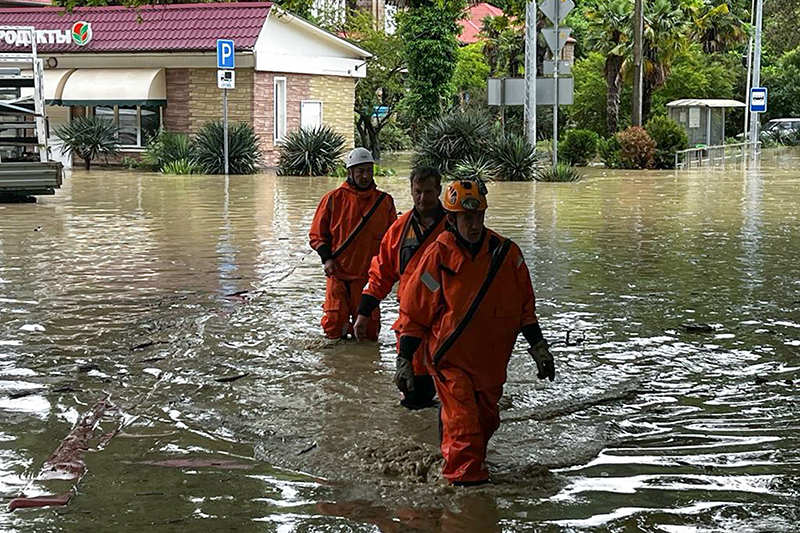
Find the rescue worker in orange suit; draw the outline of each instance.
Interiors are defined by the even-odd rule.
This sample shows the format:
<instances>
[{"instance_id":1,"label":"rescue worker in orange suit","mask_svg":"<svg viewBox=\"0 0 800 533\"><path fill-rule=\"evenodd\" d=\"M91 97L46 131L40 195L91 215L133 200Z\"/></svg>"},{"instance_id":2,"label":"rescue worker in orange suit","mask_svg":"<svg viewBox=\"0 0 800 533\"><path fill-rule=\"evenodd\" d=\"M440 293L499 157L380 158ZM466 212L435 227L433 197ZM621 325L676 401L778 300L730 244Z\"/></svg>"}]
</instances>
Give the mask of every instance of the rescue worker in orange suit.
<instances>
[{"instance_id":1,"label":"rescue worker in orange suit","mask_svg":"<svg viewBox=\"0 0 800 533\"><path fill-rule=\"evenodd\" d=\"M353 323L367 277L371 260L378 252L381 240L388 229L397 218L394 202L390 195L377 189L373 177L373 158L368 149L356 148L346 157L347 179L341 186L326 194L321 200L315 214L309 234L310 246L319 254L327 280L325 301L323 307L322 327L327 338L338 339L353 335ZM377 306L371 313L365 329L364 337L370 340L377 340L380 327L380 310Z\"/></svg>"},{"instance_id":2,"label":"rescue worker in orange suit","mask_svg":"<svg viewBox=\"0 0 800 533\"><path fill-rule=\"evenodd\" d=\"M373 258L369 272L369 280L363 292L354 328L356 337L360 340L366 338L369 319L373 311L390 292L395 283L399 282L398 290L399 294L427 248L445 229L445 212L439 199L441 192L441 174L434 168L422 167L413 169L410 179L411 194L414 206L411 210L401 216L389 229L382 241L379 253ZM405 392L401 405L412 410L434 406L435 387L421 356L414 360L414 392ZM398 331L399 321L392 328Z\"/></svg>"},{"instance_id":3,"label":"rescue worker in orange suit","mask_svg":"<svg viewBox=\"0 0 800 533\"><path fill-rule=\"evenodd\" d=\"M403 323L395 380L399 389L404 391L415 387L412 360L421 356L426 357L440 401L441 450L444 458L443 477L454 485L471 485L489 482L489 472L485 463L488 442L500 423L498 404L503 391L508 362L520 331L530 345L529 351L537 365L539 378L553 380L555 375L554 362L535 315L535 301L529 273L522 254L517 245L484 227L484 218L487 205L484 184L474 181L458 181L450 185L443 198L450 226L427 250L400 294L400 310Z\"/></svg>"}]
</instances>

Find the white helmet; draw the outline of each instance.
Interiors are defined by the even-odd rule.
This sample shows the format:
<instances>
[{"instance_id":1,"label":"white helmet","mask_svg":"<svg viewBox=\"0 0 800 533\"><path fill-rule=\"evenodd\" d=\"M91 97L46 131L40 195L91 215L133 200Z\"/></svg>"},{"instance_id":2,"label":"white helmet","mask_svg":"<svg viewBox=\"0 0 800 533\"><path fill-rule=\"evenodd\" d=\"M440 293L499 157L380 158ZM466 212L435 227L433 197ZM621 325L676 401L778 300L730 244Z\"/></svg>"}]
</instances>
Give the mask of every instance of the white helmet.
<instances>
[{"instance_id":1,"label":"white helmet","mask_svg":"<svg viewBox=\"0 0 800 533\"><path fill-rule=\"evenodd\" d=\"M365 148L360 147L354 149L347 155L346 162L346 168L348 169L354 166L359 165L365 163L375 163L371 152Z\"/></svg>"}]
</instances>

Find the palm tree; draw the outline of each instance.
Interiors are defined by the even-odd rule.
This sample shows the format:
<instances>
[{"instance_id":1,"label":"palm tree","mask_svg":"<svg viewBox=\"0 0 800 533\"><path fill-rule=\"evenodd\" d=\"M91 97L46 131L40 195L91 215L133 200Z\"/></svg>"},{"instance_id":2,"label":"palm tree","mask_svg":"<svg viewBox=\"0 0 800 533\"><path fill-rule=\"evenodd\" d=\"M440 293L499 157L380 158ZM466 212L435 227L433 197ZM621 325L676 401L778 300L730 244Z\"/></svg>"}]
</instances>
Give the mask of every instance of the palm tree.
<instances>
[{"instance_id":1,"label":"palm tree","mask_svg":"<svg viewBox=\"0 0 800 533\"><path fill-rule=\"evenodd\" d=\"M632 21L633 5L632 0L612 0L608 2L601 3L586 12L586 17L588 21L588 47L597 51L606 56L604 71L607 87L606 121L608 134L613 135L618 129L620 96L623 66L628 55L629 43L633 27Z\"/></svg>"},{"instance_id":2,"label":"palm tree","mask_svg":"<svg viewBox=\"0 0 800 533\"><path fill-rule=\"evenodd\" d=\"M524 25L517 20L501 14L501 16L488 16L484 18L481 34L485 38L483 51L493 77L512 77L519 76L523 71L525 56Z\"/></svg>"},{"instance_id":3,"label":"palm tree","mask_svg":"<svg viewBox=\"0 0 800 533\"><path fill-rule=\"evenodd\" d=\"M688 45L688 35L689 17L677 0L655 0L645 4L645 15L643 39L643 59L642 122L646 122L650 112L653 93L665 83L670 73L676 55Z\"/></svg>"},{"instance_id":4,"label":"palm tree","mask_svg":"<svg viewBox=\"0 0 800 533\"><path fill-rule=\"evenodd\" d=\"M708 54L726 51L735 45L745 41L747 34L742 20L730 11L729 5L725 3L714 4L720 0L707 0L699 5L694 5L691 9L693 24L692 35L694 39L702 44L704 52Z\"/></svg>"}]
</instances>

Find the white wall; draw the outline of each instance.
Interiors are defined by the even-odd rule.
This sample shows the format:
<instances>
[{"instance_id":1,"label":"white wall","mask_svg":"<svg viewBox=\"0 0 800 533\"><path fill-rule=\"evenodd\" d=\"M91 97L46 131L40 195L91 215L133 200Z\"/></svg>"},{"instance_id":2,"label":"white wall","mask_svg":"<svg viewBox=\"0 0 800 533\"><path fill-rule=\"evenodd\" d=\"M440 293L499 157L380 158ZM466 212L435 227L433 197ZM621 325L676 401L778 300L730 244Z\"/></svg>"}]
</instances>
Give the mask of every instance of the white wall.
<instances>
[{"instance_id":1,"label":"white wall","mask_svg":"<svg viewBox=\"0 0 800 533\"><path fill-rule=\"evenodd\" d=\"M368 55L354 46L289 14L283 13L273 8L267 19L255 46L255 69L259 71L297 73L319 75L332 75L361 78L366 76L365 60Z\"/></svg>"}]
</instances>

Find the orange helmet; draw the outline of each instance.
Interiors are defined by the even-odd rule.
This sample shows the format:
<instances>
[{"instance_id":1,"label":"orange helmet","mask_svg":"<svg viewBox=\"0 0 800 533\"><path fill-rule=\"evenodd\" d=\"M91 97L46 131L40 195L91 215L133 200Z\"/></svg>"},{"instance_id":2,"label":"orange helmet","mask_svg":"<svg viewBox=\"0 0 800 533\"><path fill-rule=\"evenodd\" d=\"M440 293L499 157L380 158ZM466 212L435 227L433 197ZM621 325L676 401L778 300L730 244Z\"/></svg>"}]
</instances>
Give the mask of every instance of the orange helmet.
<instances>
[{"instance_id":1,"label":"orange helmet","mask_svg":"<svg viewBox=\"0 0 800 533\"><path fill-rule=\"evenodd\" d=\"M444 196L444 209L450 212L483 211L487 210L486 188L483 183L475 180L459 180L450 184Z\"/></svg>"}]
</instances>

